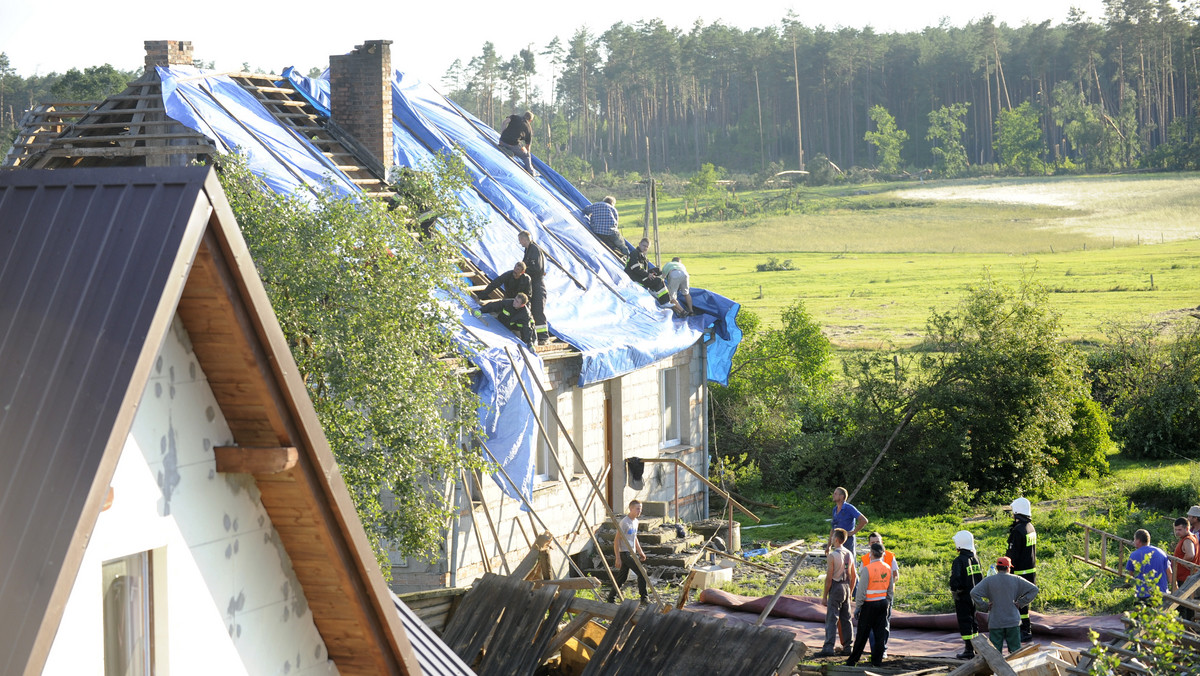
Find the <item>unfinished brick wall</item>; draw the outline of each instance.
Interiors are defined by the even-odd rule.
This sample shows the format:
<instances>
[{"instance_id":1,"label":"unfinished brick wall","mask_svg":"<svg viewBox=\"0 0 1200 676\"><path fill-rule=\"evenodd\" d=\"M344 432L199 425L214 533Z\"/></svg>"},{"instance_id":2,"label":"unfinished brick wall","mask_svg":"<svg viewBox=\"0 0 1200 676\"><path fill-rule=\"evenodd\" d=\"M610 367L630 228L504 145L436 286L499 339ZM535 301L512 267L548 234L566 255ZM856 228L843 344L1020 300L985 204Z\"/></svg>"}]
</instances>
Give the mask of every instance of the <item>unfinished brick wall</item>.
<instances>
[{"instance_id":1,"label":"unfinished brick wall","mask_svg":"<svg viewBox=\"0 0 1200 676\"><path fill-rule=\"evenodd\" d=\"M356 139L383 164L385 171L392 165L393 148L391 83L392 71L390 56L390 40L369 40L358 46L350 54L330 56L331 113L333 121Z\"/></svg>"},{"instance_id":2,"label":"unfinished brick wall","mask_svg":"<svg viewBox=\"0 0 1200 676\"><path fill-rule=\"evenodd\" d=\"M145 55L145 72L152 72L156 66L185 65L194 65L192 41L164 40L144 41Z\"/></svg>"}]
</instances>

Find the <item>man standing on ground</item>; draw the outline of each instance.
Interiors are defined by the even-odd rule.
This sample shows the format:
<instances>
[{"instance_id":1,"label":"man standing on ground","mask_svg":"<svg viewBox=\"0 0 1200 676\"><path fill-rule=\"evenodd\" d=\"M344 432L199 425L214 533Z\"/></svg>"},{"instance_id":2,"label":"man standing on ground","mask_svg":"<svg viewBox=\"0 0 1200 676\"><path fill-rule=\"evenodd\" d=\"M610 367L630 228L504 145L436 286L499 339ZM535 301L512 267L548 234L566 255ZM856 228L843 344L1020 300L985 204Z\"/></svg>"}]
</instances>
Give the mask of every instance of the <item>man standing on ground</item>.
<instances>
[{"instance_id":1,"label":"man standing on ground","mask_svg":"<svg viewBox=\"0 0 1200 676\"><path fill-rule=\"evenodd\" d=\"M1020 497L1011 503L1013 518L1008 537L1006 556L1012 560L1014 568L1012 573L1036 585L1036 554L1037 534L1031 519L1031 504L1026 498ZM1020 625L1021 641L1027 642L1033 639L1028 605L1020 608L1021 621Z\"/></svg>"},{"instance_id":2,"label":"man standing on ground","mask_svg":"<svg viewBox=\"0 0 1200 676\"><path fill-rule=\"evenodd\" d=\"M895 557L894 552L884 549L882 561L890 567L893 581L898 579L899 571L899 567ZM868 545L878 544L882 547L884 547L881 534L877 532L871 532L868 537ZM874 651L876 638L874 631L870 631L868 635L868 644ZM890 617L893 604L889 604L888 611L884 621L890 633ZM870 563L871 553L866 553L861 558L861 565L866 566ZM886 647L883 653L883 657L887 658ZM856 610L856 612L861 612L861 605Z\"/></svg>"},{"instance_id":3,"label":"man standing on ground","mask_svg":"<svg viewBox=\"0 0 1200 676\"><path fill-rule=\"evenodd\" d=\"M1166 594L1171 573L1171 563L1163 550L1151 544L1151 535L1144 529L1140 529L1135 532L1134 543L1137 547L1130 555L1125 567L1126 571L1139 580L1136 586L1136 593L1139 603L1150 603L1153 599L1151 585L1156 585L1161 593Z\"/></svg>"},{"instance_id":4,"label":"man standing on ground","mask_svg":"<svg viewBox=\"0 0 1200 676\"><path fill-rule=\"evenodd\" d=\"M530 231L522 230L518 236L519 245L524 248L523 261L532 286L532 293L530 297L530 307L535 324L534 328L538 344L545 344L549 337L547 323L544 311L544 307L546 296L546 290L544 277L546 270L544 253L532 240Z\"/></svg>"},{"instance_id":5,"label":"man standing on ground","mask_svg":"<svg viewBox=\"0 0 1200 676\"><path fill-rule=\"evenodd\" d=\"M1009 655L1021 649L1020 626L1022 621L1020 607L1027 607L1039 592L1038 586L1010 573L1014 563L1007 557L1000 557L996 563L997 574L985 578L971 590L970 595L976 607L988 612L989 638L998 651L1003 651L1003 645L1007 643Z\"/></svg>"},{"instance_id":6,"label":"man standing on ground","mask_svg":"<svg viewBox=\"0 0 1200 676\"><path fill-rule=\"evenodd\" d=\"M835 656L834 646L839 633L842 638L842 654L848 653L852 642L853 632L850 620L850 591L857 583L857 574L853 564L853 556L842 545L846 538L846 531L840 528L835 528L831 536L831 547L827 554L827 569L822 600L826 605L825 638L822 650L812 656L819 658Z\"/></svg>"},{"instance_id":7,"label":"man standing on ground","mask_svg":"<svg viewBox=\"0 0 1200 676\"><path fill-rule=\"evenodd\" d=\"M838 487L833 490L832 498L835 504L832 511L831 530L841 528L846 532L846 540L844 545L853 556L855 552L856 540L855 535L868 523L868 519L851 504L847 502L848 493L844 487ZM827 551L830 545L826 544Z\"/></svg>"},{"instance_id":8,"label":"man standing on ground","mask_svg":"<svg viewBox=\"0 0 1200 676\"><path fill-rule=\"evenodd\" d=\"M694 309L690 295L689 274L678 256L663 266L662 271L670 298L679 306L687 305L685 316L694 314Z\"/></svg>"},{"instance_id":9,"label":"man standing on ground","mask_svg":"<svg viewBox=\"0 0 1200 676\"><path fill-rule=\"evenodd\" d=\"M522 341L532 349L535 343L532 321L532 317L527 305L528 300L524 293L518 293L515 298L491 301L481 305L481 312L487 314L495 314L500 322L519 336Z\"/></svg>"},{"instance_id":10,"label":"man standing on ground","mask_svg":"<svg viewBox=\"0 0 1200 676\"><path fill-rule=\"evenodd\" d=\"M871 664L876 667L881 666L886 650L889 633L887 618L894 595L895 578L892 566L882 561L885 552L882 543L870 544L869 562L858 570L855 598L859 615L857 633L852 652L845 665L854 666L861 656L869 634L873 634L876 638L871 650Z\"/></svg>"},{"instance_id":11,"label":"man standing on ground","mask_svg":"<svg viewBox=\"0 0 1200 676\"><path fill-rule=\"evenodd\" d=\"M595 237L622 255L626 253L627 249L618 227L618 213L615 207L615 198L611 196L605 196L601 202L594 202L583 208L582 213L588 218L588 228Z\"/></svg>"},{"instance_id":12,"label":"man standing on ground","mask_svg":"<svg viewBox=\"0 0 1200 676\"><path fill-rule=\"evenodd\" d=\"M645 561L646 557L637 536L639 526L638 522L641 512L642 506L639 500L634 499L629 503L627 515L619 522L620 531L614 536L615 571L615 580L617 587L610 592L607 601L613 604L618 590L626 581L631 570L636 568L635 553L640 561ZM641 602L646 603L648 599L647 582L639 571L634 570Z\"/></svg>"},{"instance_id":13,"label":"man standing on ground","mask_svg":"<svg viewBox=\"0 0 1200 676\"><path fill-rule=\"evenodd\" d=\"M532 133L531 123L534 116L531 112L527 111L522 115L511 115L506 119L500 135L498 144L501 149L511 153L521 159L527 171L533 176L537 176L533 166L531 153Z\"/></svg>"},{"instance_id":14,"label":"man standing on ground","mask_svg":"<svg viewBox=\"0 0 1200 676\"><path fill-rule=\"evenodd\" d=\"M1189 531L1187 518L1180 517L1174 521L1174 534L1178 539L1174 551L1174 557L1196 563L1200 563L1200 541ZM1175 573L1174 578L1176 589L1183 588L1192 573L1199 569L1195 566L1187 566L1174 562ZM1179 605L1179 611L1182 618L1189 621L1193 620L1194 614L1192 610Z\"/></svg>"},{"instance_id":15,"label":"man standing on ground","mask_svg":"<svg viewBox=\"0 0 1200 676\"><path fill-rule=\"evenodd\" d=\"M518 261L511 270L503 273L486 286L481 295L486 298L497 288L503 288L503 298L514 298L519 293L524 293L527 297L532 295L532 288L531 279L526 273L526 266L524 262Z\"/></svg>"},{"instance_id":16,"label":"man standing on ground","mask_svg":"<svg viewBox=\"0 0 1200 676\"><path fill-rule=\"evenodd\" d=\"M965 644L964 651L956 656L957 659L969 660L975 656L974 647L971 641L978 633L978 627L975 616L975 608L970 593L983 579L981 564L976 555L973 536L969 531L963 530L956 533L952 539L959 553L951 565L950 588L954 601L956 616L961 637Z\"/></svg>"}]
</instances>

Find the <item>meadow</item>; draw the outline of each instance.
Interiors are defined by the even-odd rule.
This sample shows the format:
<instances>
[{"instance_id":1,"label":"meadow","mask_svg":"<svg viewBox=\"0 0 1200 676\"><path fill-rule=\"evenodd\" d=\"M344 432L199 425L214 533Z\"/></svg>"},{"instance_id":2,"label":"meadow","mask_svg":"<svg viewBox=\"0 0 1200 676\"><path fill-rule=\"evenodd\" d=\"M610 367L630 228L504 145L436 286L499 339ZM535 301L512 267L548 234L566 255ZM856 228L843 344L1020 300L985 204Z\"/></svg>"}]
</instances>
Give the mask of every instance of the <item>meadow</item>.
<instances>
[{"instance_id":1,"label":"meadow","mask_svg":"<svg viewBox=\"0 0 1200 676\"><path fill-rule=\"evenodd\" d=\"M659 213L662 260L683 256L695 286L715 290L759 314L768 325L777 324L781 310L801 299L839 350L902 348L920 344L931 309L944 310L960 302L966 289L987 276L1010 283L1030 278L1047 288L1049 304L1061 314L1064 339L1086 344L1103 341L1107 323L1197 321L1188 316L1200 308L1200 174L1143 174L1118 176L913 182L815 188L792 213L718 222L684 222L682 199L661 198ZM1035 611L1114 612L1130 608L1132 595L1125 582L1070 558L1083 550L1079 521L1129 538L1136 528L1147 527L1160 544L1173 543L1170 520L1200 498L1200 470L1187 458L1169 462L1134 462L1113 454L1111 475L1058 488L1052 501L1035 506L1034 519L1039 531L1039 582L1042 587ZM954 550L950 537L962 527L974 532L984 565L1003 553L1010 517L1002 506L930 515L890 514L885 505L859 504L902 563L896 606L914 612L950 612L952 605L946 586ZM757 496L780 507L758 511L763 523L779 525L743 531L743 547L801 539L820 543L828 535L829 491L814 495L791 491ZM642 201L619 202L625 236L634 242L642 236ZM788 594L819 595L822 571L807 569L788 587ZM729 590L750 595L771 594L778 582L752 576ZM756 271L771 259L792 265L790 270Z\"/></svg>"},{"instance_id":2,"label":"meadow","mask_svg":"<svg viewBox=\"0 0 1200 676\"><path fill-rule=\"evenodd\" d=\"M921 340L931 308L942 309L958 301L966 287L988 275L1007 282L1029 277L1047 287L1053 308L1062 314L1066 338L1078 341L1102 340L1106 322L1168 321L1200 306L1200 176L1191 173L1124 176L937 181L816 188L798 213L716 222L682 222L682 199L659 199L659 240L664 261L677 254L685 259L694 285L724 294L759 314L768 325L777 323L781 309L802 299L837 347L845 349L912 346ZM626 237L636 241L641 236L643 203L630 199L619 203ZM792 271L756 272L756 266L771 259L792 261Z\"/></svg>"}]
</instances>

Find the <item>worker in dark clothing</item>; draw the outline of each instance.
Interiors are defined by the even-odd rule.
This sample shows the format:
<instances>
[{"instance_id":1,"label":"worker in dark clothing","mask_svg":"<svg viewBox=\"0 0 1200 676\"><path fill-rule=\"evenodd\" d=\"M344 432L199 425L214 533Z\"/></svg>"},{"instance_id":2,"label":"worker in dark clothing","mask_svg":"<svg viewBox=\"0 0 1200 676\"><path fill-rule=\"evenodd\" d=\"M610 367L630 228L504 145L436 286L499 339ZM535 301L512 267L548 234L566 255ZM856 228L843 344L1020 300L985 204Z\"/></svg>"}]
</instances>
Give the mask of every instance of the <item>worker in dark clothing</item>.
<instances>
[{"instance_id":1,"label":"worker in dark clothing","mask_svg":"<svg viewBox=\"0 0 1200 676\"><path fill-rule=\"evenodd\" d=\"M952 564L950 583L960 635L966 645L964 651L956 655L957 659L969 660L975 657L974 645L970 642L978 633L978 627L975 616L975 607L970 595L971 590L983 579L982 569L976 554L973 536L969 531L963 530L956 533L952 539L959 553Z\"/></svg>"},{"instance_id":2,"label":"worker in dark clothing","mask_svg":"<svg viewBox=\"0 0 1200 676\"><path fill-rule=\"evenodd\" d=\"M678 316L684 316L688 314L677 301L671 298L669 291L661 276L661 270L649 263L646 256L650 243L648 239L643 238L631 252L626 262L625 271L631 279L645 287L653 294L660 305L671 305Z\"/></svg>"},{"instance_id":3,"label":"worker in dark clothing","mask_svg":"<svg viewBox=\"0 0 1200 676\"><path fill-rule=\"evenodd\" d=\"M530 297L530 307L534 321L536 339L539 344L545 344L549 339L548 328L544 310L546 291L544 278L546 270L545 255L537 245L532 242L531 233L527 230L522 230L518 236L518 241L524 250L523 261L526 268L526 272L530 278L532 290Z\"/></svg>"},{"instance_id":4,"label":"worker in dark clothing","mask_svg":"<svg viewBox=\"0 0 1200 676\"><path fill-rule=\"evenodd\" d=\"M1009 531L1006 555L1013 563L1012 573L1036 585L1036 554L1037 534L1031 519L1031 503L1022 497L1012 501L1013 523ZM1032 641L1032 629L1028 606L1020 607L1020 639L1022 643Z\"/></svg>"},{"instance_id":5,"label":"worker in dark clothing","mask_svg":"<svg viewBox=\"0 0 1200 676\"><path fill-rule=\"evenodd\" d=\"M513 270L502 273L486 286L481 295L486 298L499 287L503 290L503 297L508 299L515 298L518 293L523 293L528 297L532 296L532 284L530 276L526 274L526 264L522 261L518 261L514 266Z\"/></svg>"},{"instance_id":6,"label":"worker in dark clothing","mask_svg":"<svg viewBox=\"0 0 1200 676\"><path fill-rule=\"evenodd\" d=\"M513 298L488 302L481 305L481 312L488 314L494 314L501 323L519 336L530 348L534 347L535 342L533 330L533 320L528 307L528 297L523 293L519 293Z\"/></svg>"},{"instance_id":7,"label":"worker in dark clothing","mask_svg":"<svg viewBox=\"0 0 1200 676\"><path fill-rule=\"evenodd\" d=\"M521 159L527 171L533 176L537 176L532 163L532 158L530 149L532 141L532 122L533 114L527 111L522 115L511 115L506 119L499 138L498 148Z\"/></svg>"}]
</instances>

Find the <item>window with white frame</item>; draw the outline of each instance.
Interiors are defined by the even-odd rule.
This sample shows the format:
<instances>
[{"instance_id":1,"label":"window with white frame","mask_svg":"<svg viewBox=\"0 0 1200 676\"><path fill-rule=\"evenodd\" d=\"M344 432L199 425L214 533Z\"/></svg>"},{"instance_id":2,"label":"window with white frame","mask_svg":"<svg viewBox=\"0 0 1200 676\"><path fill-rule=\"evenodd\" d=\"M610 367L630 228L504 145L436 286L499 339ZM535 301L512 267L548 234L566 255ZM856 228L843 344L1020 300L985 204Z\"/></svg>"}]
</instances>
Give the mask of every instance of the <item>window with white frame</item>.
<instances>
[{"instance_id":1,"label":"window with white frame","mask_svg":"<svg viewBox=\"0 0 1200 676\"><path fill-rule=\"evenodd\" d=\"M546 431L550 439L549 443L540 430L535 432L537 437L535 464L535 480L540 482L551 481L555 479L555 468L551 455L556 453L557 435L552 427L547 426ZM554 420L551 408L554 404L554 392L543 393L539 416L545 426L548 422Z\"/></svg>"},{"instance_id":2,"label":"window with white frame","mask_svg":"<svg viewBox=\"0 0 1200 676\"><path fill-rule=\"evenodd\" d=\"M679 391L679 368L670 368L660 371L660 394L661 428L662 432L661 443L664 448L681 444L681 412Z\"/></svg>"},{"instance_id":3,"label":"window with white frame","mask_svg":"<svg viewBox=\"0 0 1200 676\"><path fill-rule=\"evenodd\" d=\"M102 563L103 595L104 667L105 676L149 676L154 673L153 597L151 559L151 552L142 552Z\"/></svg>"}]
</instances>

